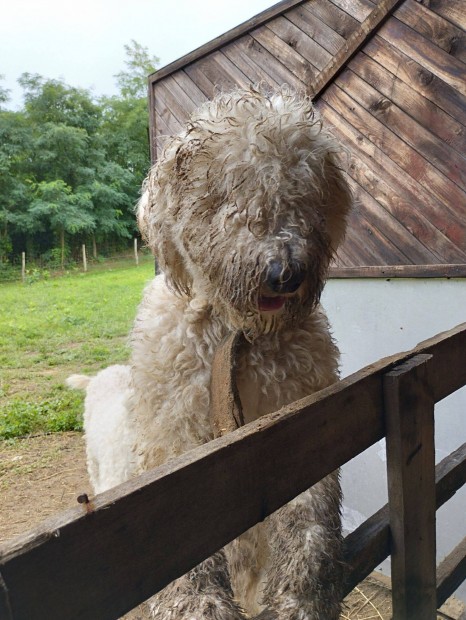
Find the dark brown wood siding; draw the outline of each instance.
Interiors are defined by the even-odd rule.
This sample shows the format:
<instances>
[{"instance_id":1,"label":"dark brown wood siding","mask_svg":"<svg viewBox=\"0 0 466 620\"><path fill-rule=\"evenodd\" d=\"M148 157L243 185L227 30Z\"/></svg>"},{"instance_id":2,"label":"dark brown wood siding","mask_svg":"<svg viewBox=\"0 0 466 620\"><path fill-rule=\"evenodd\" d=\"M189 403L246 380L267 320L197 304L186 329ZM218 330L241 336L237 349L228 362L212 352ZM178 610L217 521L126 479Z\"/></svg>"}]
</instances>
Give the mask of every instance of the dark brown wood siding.
<instances>
[{"instance_id":1,"label":"dark brown wood siding","mask_svg":"<svg viewBox=\"0 0 466 620\"><path fill-rule=\"evenodd\" d=\"M309 0L300 2L288 0L280 3L230 32L154 74L150 80L152 152L155 159L166 135L175 134L197 106L214 95L216 89L226 89L263 82L274 88L286 84L314 95L316 104L325 122L346 148L348 177L355 197L355 206L350 218L348 234L334 265L342 274L345 268L354 275L360 267L382 268L388 266L426 266L425 274L437 272L428 266L442 265L442 273L459 274L453 267L466 264L466 14L461 0L403 0L392 10L395 0Z\"/></svg>"}]
</instances>

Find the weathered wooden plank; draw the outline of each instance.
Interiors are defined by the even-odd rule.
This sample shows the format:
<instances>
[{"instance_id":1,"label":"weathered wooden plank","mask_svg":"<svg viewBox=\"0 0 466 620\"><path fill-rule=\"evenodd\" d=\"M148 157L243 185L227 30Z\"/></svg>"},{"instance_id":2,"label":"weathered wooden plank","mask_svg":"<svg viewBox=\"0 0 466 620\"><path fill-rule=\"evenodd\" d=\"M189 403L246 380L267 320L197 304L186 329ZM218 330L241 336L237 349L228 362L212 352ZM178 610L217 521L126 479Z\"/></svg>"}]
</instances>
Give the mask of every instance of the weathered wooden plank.
<instances>
[{"instance_id":1,"label":"weathered wooden plank","mask_svg":"<svg viewBox=\"0 0 466 620\"><path fill-rule=\"evenodd\" d=\"M420 124L455 150L460 157L464 159L466 152L466 128L430 101L422 96L408 85L393 74L361 52L353 58L349 66L351 70Z\"/></svg>"},{"instance_id":2,"label":"weathered wooden plank","mask_svg":"<svg viewBox=\"0 0 466 620\"><path fill-rule=\"evenodd\" d=\"M419 239L432 251L442 258L442 262L461 263L466 262L466 252L460 248L466 248L466 231L465 220L466 210L460 207L456 212L450 209L450 205L441 204L406 172L396 164L376 146L325 102L321 101L318 106L323 118L335 127L334 132L343 145L350 149L352 165L356 175L364 173L367 183L360 183L365 187L375 186L374 197L387 207L409 231Z\"/></svg>"},{"instance_id":3,"label":"weathered wooden plank","mask_svg":"<svg viewBox=\"0 0 466 620\"><path fill-rule=\"evenodd\" d=\"M213 86L215 91L217 88L225 90L235 89L239 86L245 87L248 83L248 78L241 72L220 52L215 52L198 61L195 65L198 72L202 73ZM191 66L186 68L186 72L194 79L192 70L195 68L192 64Z\"/></svg>"},{"instance_id":4,"label":"weathered wooden plank","mask_svg":"<svg viewBox=\"0 0 466 620\"><path fill-rule=\"evenodd\" d=\"M260 67L269 77L274 83L280 86L284 84L288 84L299 90L303 88L302 82L287 68L280 62L268 51L263 47L252 37L249 35L235 42L235 48L241 50L243 58L248 58L256 66Z\"/></svg>"},{"instance_id":5,"label":"weathered wooden plank","mask_svg":"<svg viewBox=\"0 0 466 620\"><path fill-rule=\"evenodd\" d=\"M175 79L173 75L169 76L162 82L168 94L169 92L173 99L177 101L178 106L183 110L186 119L188 119L192 113L198 106L198 105L179 84Z\"/></svg>"},{"instance_id":6,"label":"weathered wooden plank","mask_svg":"<svg viewBox=\"0 0 466 620\"><path fill-rule=\"evenodd\" d=\"M343 264L336 264L330 267L329 274L329 278L381 278L385 279L398 278L466 278L466 264L417 265L399 265L377 266L360 266L354 267L350 265L351 262L345 254Z\"/></svg>"},{"instance_id":7,"label":"weathered wooden plank","mask_svg":"<svg viewBox=\"0 0 466 620\"><path fill-rule=\"evenodd\" d=\"M218 66L221 72L225 73L238 87L245 87L249 85L250 81L248 78L223 52L217 52L214 56L214 61Z\"/></svg>"},{"instance_id":8,"label":"weathered wooden plank","mask_svg":"<svg viewBox=\"0 0 466 620\"><path fill-rule=\"evenodd\" d=\"M369 0L331 0L333 4L347 13L360 22L363 22L370 14L375 8L374 4Z\"/></svg>"},{"instance_id":9,"label":"weathered wooden plank","mask_svg":"<svg viewBox=\"0 0 466 620\"><path fill-rule=\"evenodd\" d=\"M346 596L390 554L390 532L388 503L382 508L377 511L355 530L346 536L344 540L344 563L346 567L345 582L343 595Z\"/></svg>"},{"instance_id":10,"label":"weathered wooden plank","mask_svg":"<svg viewBox=\"0 0 466 620\"><path fill-rule=\"evenodd\" d=\"M381 150L389 156L392 160L439 200L446 205L452 204L457 208L464 204L464 193L459 187L452 183L427 159L423 157L395 134L389 126L385 125L374 115L369 113L366 108L365 99L356 89L349 89L345 84L345 89L341 90L338 86L332 85L322 96L324 100L328 102L332 99L332 103L341 101L347 103L347 109L341 113L354 127L363 131L364 135Z\"/></svg>"},{"instance_id":11,"label":"weathered wooden plank","mask_svg":"<svg viewBox=\"0 0 466 620\"><path fill-rule=\"evenodd\" d=\"M429 161L438 170L462 189L466 191L466 159L458 156L452 148L437 138L429 131L404 112L389 99L383 96L375 89L351 71L346 71L335 80L337 85L343 89L391 131L402 141L407 144L423 158Z\"/></svg>"},{"instance_id":12,"label":"weathered wooden plank","mask_svg":"<svg viewBox=\"0 0 466 620\"><path fill-rule=\"evenodd\" d=\"M393 615L398 620L436 620L436 582L435 477L434 416L434 402L430 389L431 355L418 355L385 375L384 380L384 390L387 454L387 467L390 523Z\"/></svg>"},{"instance_id":13,"label":"weathered wooden plank","mask_svg":"<svg viewBox=\"0 0 466 620\"><path fill-rule=\"evenodd\" d=\"M281 63L305 85L312 82L316 75L317 69L292 48L288 45L267 26L263 26L251 32L251 36L277 60Z\"/></svg>"},{"instance_id":14,"label":"weathered wooden plank","mask_svg":"<svg viewBox=\"0 0 466 620\"><path fill-rule=\"evenodd\" d=\"M189 77L183 70L181 70L172 74L173 79L184 91L195 104L197 106L202 105L208 99L205 95Z\"/></svg>"},{"instance_id":15,"label":"weathered wooden plank","mask_svg":"<svg viewBox=\"0 0 466 620\"><path fill-rule=\"evenodd\" d=\"M310 0L299 7L310 13L314 16L318 18L330 28L346 40L359 26L359 21L354 18L327 0Z\"/></svg>"},{"instance_id":16,"label":"weathered wooden plank","mask_svg":"<svg viewBox=\"0 0 466 620\"><path fill-rule=\"evenodd\" d=\"M404 24L395 18L391 18L379 30L377 34L411 58L416 62L462 94L466 96L466 67L462 62L451 56Z\"/></svg>"},{"instance_id":17,"label":"weathered wooden plank","mask_svg":"<svg viewBox=\"0 0 466 620\"><path fill-rule=\"evenodd\" d=\"M222 51L247 77L254 84L262 83L270 87L279 87L283 82L278 82L274 79L258 64L254 61L251 54L247 54L254 41L249 37L245 39L240 39L224 47Z\"/></svg>"},{"instance_id":18,"label":"weathered wooden plank","mask_svg":"<svg viewBox=\"0 0 466 620\"><path fill-rule=\"evenodd\" d=\"M368 14L360 28L351 34L347 41L345 46L340 50L317 77L312 86L312 91L314 98L317 98L322 92L346 66L348 62L364 44L367 40L373 36L375 31L388 17L401 0L381 0L378 6Z\"/></svg>"},{"instance_id":19,"label":"weathered wooden plank","mask_svg":"<svg viewBox=\"0 0 466 620\"><path fill-rule=\"evenodd\" d=\"M166 103L162 93L157 90L154 94L154 107L156 118L156 130L158 133L157 127L170 135L177 133L182 129L182 122L175 117L169 107Z\"/></svg>"},{"instance_id":20,"label":"weathered wooden plank","mask_svg":"<svg viewBox=\"0 0 466 620\"><path fill-rule=\"evenodd\" d=\"M348 182L352 192L355 204L348 217L347 233L343 247L361 265L388 264L409 264L409 260L401 248L394 244L392 239L388 239L368 215L373 199L365 190L350 177L348 177Z\"/></svg>"},{"instance_id":21,"label":"weathered wooden plank","mask_svg":"<svg viewBox=\"0 0 466 620\"><path fill-rule=\"evenodd\" d=\"M443 261L443 256L430 250L413 235L413 231L406 228L406 220L410 205L402 204L398 206L391 195L390 188L382 179L359 159L352 155L349 170L349 175L356 182L357 186L362 187L367 196L364 200L364 217L371 222L398 251L398 256L406 258L406 264L433 264ZM355 199L360 200L362 195L359 191L355 191ZM417 222L417 233L421 233L422 222ZM397 214L401 215L401 219L397 219ZM415 214L409 219L415 219ZM387 261L383 264L392 264ZM388 257L384 256L384 261ZM422 238L423 234L418 235Z\"/></svg>"},{"instance_id":22,"label":"weathered wooden plank","mask_svg":"<svg viewBox=\"0 0 466 620\"><path fill-rule=\"evenodd\" d=\"M440 607L455 591L463 582L466 578L466 536L440 564L437 570L437 606Z\"/></svg>"},{"instance_id":23,"label":"weathered wooden plank","mask_svg":"<svg viewBox=\"0 0 466 620\"><path fill-rule=\"evenodd\" d=\"M154 134L154 144L156 148L158 154L159 154L167 137L171 136L174 132L165 123L161 116L157 116L156 120L156 124ZM154 159L151 161L155 161Z\"/></svg>"},{"instance_id":24,"label":"weathered wooden plank","mask_svg":"<svg viewBox=\"0 0 466 620\"><path fill-rule=\"evenodd\" d=\"M338 112L324 100L319 100L318 107L324 119L335 128L333 132L347 149L350 154L352 175L357 181L359 175L364 175L365 182L358 181L363 187L372 186L376 188L370 193L385 206L407 229L440 257L441 262L455 262L466 263L466 252L460 248L466 248L466 199L464 209L452 210L439 202L407 173L398 166L363 134L364 127L357 129L343 118L347 104L343 101L339 101L335 90L329 93L328 101L333 105L338 107Z\"/></svg>"},{"instance_id":25,"label":"weathered wooden plank","mask_svg":"<svg viewBox=\"0 0 466 620\"><path fill-rule=\"evenodd\" d=\"M406 0L394 13L395 17L445 51L463 62L466 62L466 34L464 30L457 27L450 22L444 19L415 0Z\"/></svg>"},{"instance_id":26,"label":"weathered wooden plank","mask_svg":"<svg viewBox=\"0 0 466 620\"><path fill-rule=\"evenodd\" d=\"M454 24L459 28L466 31L466 13L464 9L464 4L463 0L449 0L446 2L443 0L422 0L422 4Z\"/></svg>"},{"instance_id":27,"label":"weathered wooden plank","mask_svg":"<svg viewBox=\"0 0 466 620\"><path fill-rule=\"evenodd\" d=\"M209 80L201 68L202 64L202 60L200 60L184 67L184 71L187 75L196 85L203 93L209 100L212 99L215 93L215 82Z\"/></svg>"},{"instance_id":28,"label":"weathered wooden plank","mask_svg":"<svg viewBox=\"0 0 466 620\"><path fill-rule=\"evenodd\" d=\"M344 595L347 594L390 554L390 541L389 508L388 503L344 539L344 561L347 568ZM446 502L466 483L466 444L464 444L441 461L435 468L436 490L436 509L440 508ZM437 584L443 580L442 575L448 574L449 571L437 570ZM437 598L438 607L446 598L440 602ZM452 592L447 592L448 597Z\"/></svg>"},{"instance_id":29,"label":"weathered wooden plank","mask_svg":"<svg viewBox=\"0 0 466 620\"><path fill-rule=\"evenodd\" d=\"M283 0L236 27L216 38L190 53L160 69L149 77L149 83L153 84L170 74L220 49L225 45L232 42L248 33L255 28L264 24L297 5L301 4L304 0Z\"/></svg>"},{"instance_id":30,"label":"weathered wooden plank","mask_svg":"<svg viewBox=\"0 0 466 620\"><path fill-rule=\"evenodd\" d=\"M190 100L189 103L191 109L187 110L173 93L168 88L164 81L157 84L155 92L156 109L161 115L168 127L171 127L172 123L171 119L173 116L182 127L188 118L193 105Z\"/></svg>"},{"instance_id":31,"label":"weathered wooden plank","mask_svg":"<svg viewBox=\"0 0 466 620\"><path fill-rule=\"evenodd\" d=\"M305 9L303 5L297 7L286 13L286 19L291 22L315 41L332 56L338 52L342 48L345 43L345 38L317 17Z\"/></svg>"},{"instance_id":32,"label":"weathered wooden plank","mask_svg":"<svg viewBox=\"0 0 466 620\"><path fill-rule=\"evenodd\" d=\"M274 19L266 25L275 34L311 64L313 68L321 70L326 66L333 56L319 44L288 19L288 15Z\"/></svg>"},{"instance_id":33,"label":"weathered wooden plank","mask_svg":"<svg viewBox=\"0 0 466 620\"><path fill-rule=\"evenodd\" d=\"M377 62L406 83L417 92L434 103L466 127L466 98L455 89L413 60L408 56L379 36L374 36L364 47L364 53L372 58Z\"/></svg>"}]
</instances>

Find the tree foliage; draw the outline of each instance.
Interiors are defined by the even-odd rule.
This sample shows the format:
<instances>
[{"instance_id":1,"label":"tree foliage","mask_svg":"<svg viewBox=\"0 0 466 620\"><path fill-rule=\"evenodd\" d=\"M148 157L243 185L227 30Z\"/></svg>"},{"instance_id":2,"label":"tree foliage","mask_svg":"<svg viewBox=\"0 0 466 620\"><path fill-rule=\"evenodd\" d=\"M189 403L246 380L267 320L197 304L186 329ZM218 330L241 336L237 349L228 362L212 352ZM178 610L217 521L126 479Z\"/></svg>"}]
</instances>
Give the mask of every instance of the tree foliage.
<instances>
[{"instance_id":1,"label":"tree foliage","mask_svg":"<svg viewBox=\"0 0 466 620\"><path fill-rule=\"evenodd\" d=\"M59 247L63 261L66 247L72 249L87 239L92 240L95 252L98 244L105 242L115 243L135 234L133 209L139 194L141 183L149 166L148 117L145 90L147 75L155 70L158 59L150 56L146 48L132 40L125 48L127 56L126 69L115 75L120 91L118 96L95 99L89 91L35 74L25 73L18 79L24 94L24 108L17 112L7 110L4 105L8 100L8 91L0 86L0 262L7 260L25 249L37 255Z\"/></svg>"}]
</instances>

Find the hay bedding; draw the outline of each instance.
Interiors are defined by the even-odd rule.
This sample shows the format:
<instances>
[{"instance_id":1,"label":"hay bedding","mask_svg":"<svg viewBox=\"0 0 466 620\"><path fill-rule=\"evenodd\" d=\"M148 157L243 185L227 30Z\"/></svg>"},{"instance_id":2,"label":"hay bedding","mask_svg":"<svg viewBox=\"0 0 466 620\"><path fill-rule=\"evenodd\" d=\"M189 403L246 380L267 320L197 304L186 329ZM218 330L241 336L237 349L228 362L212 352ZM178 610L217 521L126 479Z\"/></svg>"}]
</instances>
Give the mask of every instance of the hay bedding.
<instances>
[{"instance_id":1,"label":"hay bedding","mask_svg":"<svg viewBox=\"0 0 466 620\"><path fill-rule=\"evenodd\" d=\"M81 433L57 433L18 440L12 443L0 442L0 501L1 509L0 530L0 542L5 542L30 528L39 524L42 520L51 515L74 505L79 494L90 491L85 462L84 445ZM370 577L360 584L345 600L341 620L391 620L391 594L387 581ZM437 620L463 620L466 606L452 598L440 611ZM124 620L145 620L149 617L143 605L124 616Z\"/></svg>"}]
</instances>

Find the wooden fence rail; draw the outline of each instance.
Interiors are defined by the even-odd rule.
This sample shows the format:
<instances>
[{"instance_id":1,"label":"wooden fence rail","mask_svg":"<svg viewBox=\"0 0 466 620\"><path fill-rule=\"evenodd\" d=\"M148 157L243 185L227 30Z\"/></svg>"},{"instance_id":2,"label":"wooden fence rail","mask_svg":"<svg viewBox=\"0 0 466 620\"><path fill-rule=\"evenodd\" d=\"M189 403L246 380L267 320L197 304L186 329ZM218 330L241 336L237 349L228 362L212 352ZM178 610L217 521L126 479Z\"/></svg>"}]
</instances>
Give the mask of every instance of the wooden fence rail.
<instances>
[{"instance_id":1,"label":"wooden fence rail","mask_svg":"<svg viewBox=\"0 0 466 620\"><path fill-rule=\"evenodd\" d=\"M395 620L435 620L435 605L446 598L466 576L465 541L438 567L438 592L435 583L435 541L432 526L436 506L443 504L466 480L466 445L433 468L433 404L466 384L466 323L424 342L411 351L383 359L332 386L194 450L169 463L93 498L90 502L58 515L0 549L0 618L7 620L75 620L85 619L115 620L341 465L387 435L387 459L389 470L389 504L345 539L345 553L349 568L347 590L370 572L387 555L392 552ZM414 528L427 528L428 540L421 540ZM423 562L411 563L411 553L421 553Z\"/></svg>"}]
</instances>

